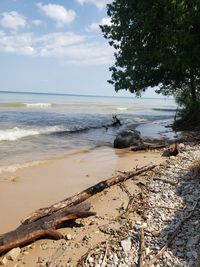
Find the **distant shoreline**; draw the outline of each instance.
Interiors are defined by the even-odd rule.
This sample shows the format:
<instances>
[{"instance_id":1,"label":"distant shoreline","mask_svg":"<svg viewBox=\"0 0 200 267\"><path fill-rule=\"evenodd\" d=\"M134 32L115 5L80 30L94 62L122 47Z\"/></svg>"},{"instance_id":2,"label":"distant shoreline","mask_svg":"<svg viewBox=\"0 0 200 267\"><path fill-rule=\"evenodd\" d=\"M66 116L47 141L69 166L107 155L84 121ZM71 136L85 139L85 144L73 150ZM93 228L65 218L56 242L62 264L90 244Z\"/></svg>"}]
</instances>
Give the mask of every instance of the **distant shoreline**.
<instances>
[{"instance_id":1,"label":"distant shoreline","mask_svg":"<svg viewBox=\"0 0 200 267\"><path fill-rule=\"evenodd\" d=\"M0 90L0 93L17 94L25 94L42 95L53 95L62 96L85 97L92 97L109 98L118 98L133 99L131 98L138 99L158 99L172 100L172 98L152 97L137 97L133 96L129 97L125 96L115 96L97 95L89 95L73 94L57 93L43 92L39 92L19 91L4 91Z\"/></svg>"}]
</instances>

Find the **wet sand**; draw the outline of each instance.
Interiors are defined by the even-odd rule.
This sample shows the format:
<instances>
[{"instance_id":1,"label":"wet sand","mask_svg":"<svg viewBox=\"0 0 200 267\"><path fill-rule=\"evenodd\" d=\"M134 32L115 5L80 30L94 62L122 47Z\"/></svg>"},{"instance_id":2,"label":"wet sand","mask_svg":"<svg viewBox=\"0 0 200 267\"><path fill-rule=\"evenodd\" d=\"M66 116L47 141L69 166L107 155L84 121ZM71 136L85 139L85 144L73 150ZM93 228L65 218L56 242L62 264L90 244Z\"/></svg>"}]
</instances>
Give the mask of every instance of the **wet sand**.
<instances>
[{"instance_id":1,"label":"wet sand","mask_svg":"<svg viewBox=\"0 0 200 267\"><path fill-rule=\"evenodd\" d=\"M90 186L95 184L100 181L109 178L118 171L132 170L137 166L142 166L152 162L160 163L163 159L161 158L160 153L148 152L143 152L133 153L128 149L120 150L116 150L106 147L93 150L84 150L77 153L73 153L62 158L55 159L30 167L23 168L11 173L6 173L6 180L0 182L0 208L1 212L0 229L0 233L6 232L16 228L19 224L21 219L33 211L37 209L54 203L83 190Z\"/></svg>"}]
</instances>

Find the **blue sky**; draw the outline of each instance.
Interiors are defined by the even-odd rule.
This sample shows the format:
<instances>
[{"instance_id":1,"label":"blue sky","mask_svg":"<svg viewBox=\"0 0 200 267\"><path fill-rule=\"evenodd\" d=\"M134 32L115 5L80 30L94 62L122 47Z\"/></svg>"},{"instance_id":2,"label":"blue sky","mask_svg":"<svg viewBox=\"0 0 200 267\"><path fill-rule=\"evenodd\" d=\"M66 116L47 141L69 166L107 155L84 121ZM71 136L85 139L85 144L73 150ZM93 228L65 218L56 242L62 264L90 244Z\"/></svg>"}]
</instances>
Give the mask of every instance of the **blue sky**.
<instances>
[{"instance_id":1,"label":"blue sky","mask_svg":"<svg viewBox=\"0 0 200 267\"><path fill-rule=\"evenodd\" d=\"M109 67L114 61L112 48L107 43L103 37L98 25L110 23L109 19L106 14L106 5L110 0L60 0L54 1L40 0L36 1L30 0L0 0L0 67L1 71L0 90L9 91L24 91L45 92L98 95L116 95L113 87L106 82L110 78ZM156 95L151 89L144 95L153 97ZM118 95L132 96L128 92L120 91Z\"/></svg>"}]
</instances>

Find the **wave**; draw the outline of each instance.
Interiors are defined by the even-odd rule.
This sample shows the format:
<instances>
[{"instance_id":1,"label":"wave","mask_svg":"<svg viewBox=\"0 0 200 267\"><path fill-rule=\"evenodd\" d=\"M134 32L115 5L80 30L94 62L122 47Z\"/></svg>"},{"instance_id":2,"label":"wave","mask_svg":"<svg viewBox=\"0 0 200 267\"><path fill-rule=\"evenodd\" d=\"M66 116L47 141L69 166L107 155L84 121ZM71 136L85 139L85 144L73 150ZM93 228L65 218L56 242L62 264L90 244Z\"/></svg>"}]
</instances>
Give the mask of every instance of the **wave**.
<instances>
[{"instance_id":1,"label":"wave","mask_svg":"<svg viewBox=\"0 0 200 267\"><path fill-rule=\"evenodd\" d=\"M30 103L26 102L28 103L18 102L8 102L4 103L0 103L0 107L7 108L25 108L23 107L28 108L48 108L52 107L52 104L50 103L45 103L41 102L35 103Z\"/></svg>"},{"instance_id":2,"label":"wave","mask_svg":"<svg viewBox=\"0 0 200 267\"><path fill-rule=\"evenodd\" d=\"M124 107L117 107L117 110L121 111L128 110L128 108Z\"/></svg>"},{"instance_id":3,"label":"wave","mask_svg":"<svg viewBox=\"0 0 200 267\"><path fill-rule=\"evenodd\" d=\"M177 109L173 108L152 108L152 110L159 111L173 112L176 112Z\"/></svg>"},{"instance_id":4,"label":"wave","mask_svg":"<svg viewBox=\"0 0 200 267\"><path fill-rule=\"evenodd\" d=\"M24 103L24 105L28 108L48 108L52 106L52 104L50 103Z\"/></svg>"},{"instance_id":5,"label":"wave","mask_svg":"<svg viewBox=\"0 0 200 267\"><path fill-rule=\"evenodd\" d=\"M57 126L48 126L50 127L40 128L26 129L15 127L11 129L0 130L0 141L15 141L22 138L30 136L36 136L36 135L52 133L57 132L62 132L64 131L63 127ZM66 128L65 131L67 131Z\"/></svg>"},{"instance_id":6,"label":"wave","mask_svg":"<svg viewBox=\"0 0 200 267\"><path fill-rule=\"evenodd\" d=\"M12 165L4 166L0 166L0 174L5 173L13 173L20 169L36 166L41 164L49 162L49 160L42 160L40 161L33 161L25 163L14 164ZM0 179L0 181L4 181L4 179ZM10 179L5 179L5 181L8 180Z\"/></svg>"}]
</instances>

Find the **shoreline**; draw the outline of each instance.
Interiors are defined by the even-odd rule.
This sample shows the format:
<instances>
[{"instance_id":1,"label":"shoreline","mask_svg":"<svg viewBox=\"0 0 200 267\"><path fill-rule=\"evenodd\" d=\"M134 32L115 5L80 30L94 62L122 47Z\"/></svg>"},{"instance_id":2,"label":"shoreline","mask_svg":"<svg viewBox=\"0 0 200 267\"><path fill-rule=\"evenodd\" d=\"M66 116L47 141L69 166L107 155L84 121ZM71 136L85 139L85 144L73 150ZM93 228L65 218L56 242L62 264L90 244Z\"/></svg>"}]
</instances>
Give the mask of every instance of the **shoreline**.
<instances>
[{"instance_id":1,"label":"shoreline","mask_svg":"<svg viewBox=\"0 0 200 267\"><path fill-rule=\"evenodd\" d=\"M102 144L81 146L80 145L69 148L68 152L64 152L62 149L59 153L57 150L54 156L51 150L48 157L46 152L43 157L38 159L34 155L33 159L28 158L28 162L25 158L19 162L12 164L8 162L8 164L0 165L0 182L7 180L7 176L9 176L9 173L13 173L18 170L23 169L29 167L35 166L54 161L71 156L71 155L78 154L95 150L100 148L104 148L113 149L113 142L107 143L102 141ZM154 143L155 142L169 142L174 140L178 137L177 132L173 131L173 130L169 124L173 121L170 119L158 119L156 120L148 121L146 122L136 123L130 127L131 130L135 130L141 132L141 137L145 143L145 141ZM126 130L126 128L122 128L121 131ZM104 129L104 125L100 128ZM114 142L114 135L113 140ZM120 133L120 127L119 129Z\"/></svg>"},{"instance_id":2,"label":"shoreline","mask_svg":"<svg viewBox=\"0 0 200 267\"><path fill-rule=\"evenodd\" d=\"M154 161L158 163L163 161L159 153L149 152L140 152L134 153L127 149L118 150L116 149L105 147L95 149L93 150L85 150L79 153L72 153L64 157L61 157L31 166L23 168L7 174L7 181L0 182L1 185L0 190L1 201L0 202L1 216L5 219L0 221L0 233L12 230L19 225L21 219L38 208L52 204L83 190L93 185L114 175L118 171L125 171L133 169L137 166L140 167Z\"/></svg>"},{"instance_id":3,"label":"shoreline","mask_svg":"<svg viewBox=\"0 0 200 267\"><path fill-rule=\"evenodd\" d=\"M194 205L195 201L199 198L199 178L190 172L191 167L195 160L200 160L199 149L200 151L200 145L182 145L181 150L177 157L171 157L161 162L155 170L145 173L134 179L127 180L120 185L115 185L95 195L89 199L93 211L97 212L96 216L84 219L77 219L75 223L58 230L63 234L64 238L57 241L42 239L22 248L18 256L14 261L8 260L6 266L11 267L34 266L38 267L47 266L46 263L50 262L56 266L74 267L77 266L86 267L101 266L104 258L106 266L137 266L139 257L139 236L140 228L143 227L145 235L145 250L147 254L151 252L149 260L158 252L166 241L176 228L178 223L184 218ZM155 263L155 267L177 266L182 267L196 266L195 262L197 261L200 236L199 221L199 209L195 209L193 216L184 223L182 228L175 237L171 246L167 248L163 256ZM134 152L123 151L120 156L121 162L119 161L117 166L123 166L124 170L128 167L125 164L128 155L129 168L134 168L138 162L139 156L147 161L152 161L152 156L156 154L160 158L161 151L132 153ZM128 207L131 195L133 199L133 203ZM147 204L154 208L145 208ZM4 259L7 256L1 256L0 260ZM167 180L174 182L171 185ZM167 181L159 181L160 178Z\"/></svg>"}]
</instances>

